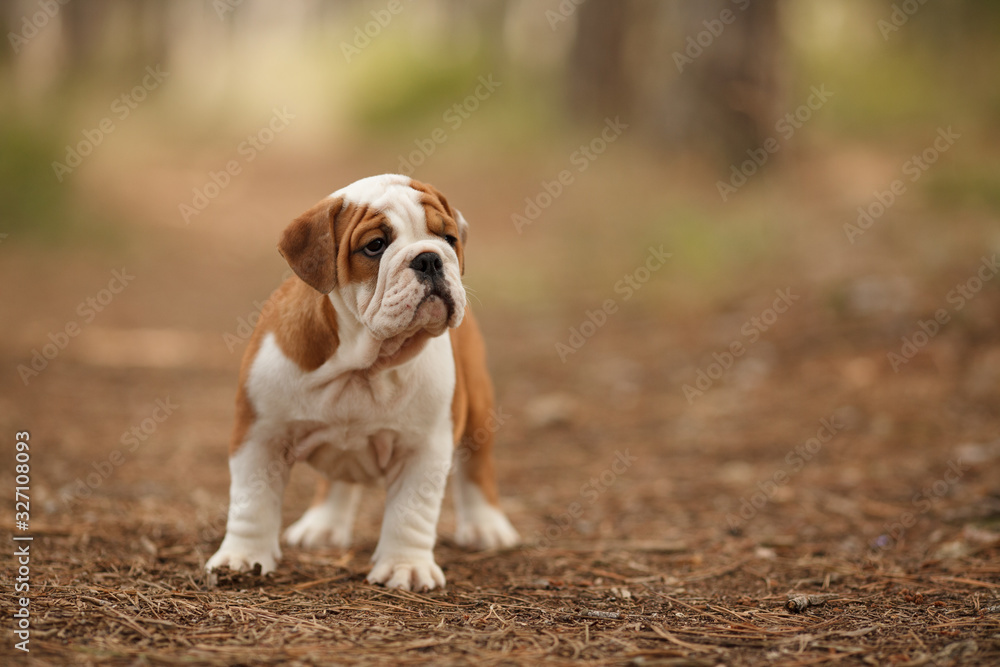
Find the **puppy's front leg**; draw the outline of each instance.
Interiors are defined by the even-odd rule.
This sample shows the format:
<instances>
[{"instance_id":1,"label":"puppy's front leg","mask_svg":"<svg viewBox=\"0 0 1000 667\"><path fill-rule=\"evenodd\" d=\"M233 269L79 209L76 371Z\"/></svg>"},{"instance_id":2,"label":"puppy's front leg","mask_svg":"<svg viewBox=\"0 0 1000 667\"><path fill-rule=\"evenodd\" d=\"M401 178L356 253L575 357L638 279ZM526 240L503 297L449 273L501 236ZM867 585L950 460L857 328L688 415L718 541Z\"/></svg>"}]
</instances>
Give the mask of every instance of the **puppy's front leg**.
<instances>
[{"instance_id":1,"label":"puppy's front leg","mask_svg":"<svg viewBox=\"0 0 1000 667\"><path fill-rule=\"evenodd\" d=\"M219 549L206 564L208 571L225 566L238 571L250 570L259 562L262 574L273 571L281 554L279 543L282 497L289 476L290 466L280 439L250 436L230 458L231 486L226 535Z\"/></svg>"},{"instance_id":2,"label":"puppy's front leg","mask_svg":"<svg viewBox=\"0 0 1000 667\"><path fill-rule=\"evenodd\" d=\"M451 435L446 427L439 430L426 445L421 447L398 465L388 479L386 507L379 541L373 557L374 566L368 576L369 583L381 583L391 588L429 590L445 584L444 574L434 560L433 549L436 537L436 529L449 472L451 455Z\"/></svg>"}]
</instances>

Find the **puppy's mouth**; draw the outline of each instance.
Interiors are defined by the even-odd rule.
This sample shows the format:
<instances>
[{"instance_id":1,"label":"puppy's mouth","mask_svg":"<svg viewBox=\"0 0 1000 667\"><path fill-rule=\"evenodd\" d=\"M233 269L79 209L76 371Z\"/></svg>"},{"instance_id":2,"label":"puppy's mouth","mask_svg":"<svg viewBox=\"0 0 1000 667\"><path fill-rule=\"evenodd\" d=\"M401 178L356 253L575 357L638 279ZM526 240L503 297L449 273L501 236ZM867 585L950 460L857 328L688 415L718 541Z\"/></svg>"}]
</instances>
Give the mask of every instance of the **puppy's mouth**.
<instances>
[{"instance_id":1,"label":"puppy's mouth","mask_svg":"<svg viewBox=\"0 0 1000 667\"><path fill-rule=\"evenodd\" d=\"M451 323L454 315L455 307L454 299L443 278L438 277L429 282L427 292L415 310L414 320L418 320L422 309L427 309L432 321L442 321L446 327Z\"/></svg>"},{"instance_id":2,"label":"puppy's mouth","mask_svg":"<svg viewBox=\"0 0 1000 667\"><path fill-rule=\"evenodd\" d=\"M408 326L402 331L382 342L378 365L382 367L397 365L411 358L422 349L427 341L445 332L453 321L456 308L454 299L443 280L428 281L425 295L413 309L413 316Z\"/></svg>"},{"instance_id":3,"label":"puppy's mouth","mask_svg":"<svg viewBox=\"0 0 1000 667\"><path fill-rule=\"evenodd\" d=\"M422 332L435 336L439 335L447 329L454 316L455 308L454 300L450 293L444 285L435 280L434 284L429 284L426 293L413 310L413 316L410 323L402 333L397 336L410 337Z\"/></svg>"}]
</instances>

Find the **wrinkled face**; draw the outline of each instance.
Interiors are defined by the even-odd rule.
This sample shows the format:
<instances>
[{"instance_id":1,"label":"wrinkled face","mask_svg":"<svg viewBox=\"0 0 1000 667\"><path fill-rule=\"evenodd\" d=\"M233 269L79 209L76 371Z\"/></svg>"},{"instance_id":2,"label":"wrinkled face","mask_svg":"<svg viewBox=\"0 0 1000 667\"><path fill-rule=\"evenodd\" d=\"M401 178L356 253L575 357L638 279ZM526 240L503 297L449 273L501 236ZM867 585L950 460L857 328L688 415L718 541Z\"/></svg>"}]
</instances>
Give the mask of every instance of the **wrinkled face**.
<instances>
[{"instance_id":1,"label":"wrinkled face","mask_svg":"<svg viewBox=\"0 0 1000 667\"><path fill-rule=\"evenodd\" d=\"M460 279L463 272L463 248L467 226L460 213L451 208L443 196L433 188L401 175L385 175L362 179L330 195L290 224L278 248L303 280L351 312L375 338L397 348L415 336L438 335L462 322L467 299Z\"/></svg>"}]
</instances>

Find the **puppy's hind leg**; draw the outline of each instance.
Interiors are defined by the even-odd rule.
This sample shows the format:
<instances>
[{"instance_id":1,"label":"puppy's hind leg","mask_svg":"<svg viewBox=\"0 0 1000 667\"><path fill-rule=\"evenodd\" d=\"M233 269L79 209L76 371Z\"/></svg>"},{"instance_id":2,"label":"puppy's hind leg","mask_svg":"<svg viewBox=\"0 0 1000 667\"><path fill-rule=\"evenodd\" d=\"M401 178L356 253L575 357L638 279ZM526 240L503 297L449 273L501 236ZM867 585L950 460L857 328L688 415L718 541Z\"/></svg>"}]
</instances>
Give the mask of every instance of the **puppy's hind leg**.
<instances>
[{"instance_id":1,"label":"puppy's hind leg","mask_svg":"<svg viewBox=\"0 0 1000 667\"><path fill-rule=\"evenodd\" d=\"M492 454L492 433L488 445L484 443L477 449L475 441L469 445L460 445L456 451L456 465L452 476L454 484L453 489L456 514L456 542L461 545L479 549L486 549L510 547L519 543L520 537L500 508L494 476Z\"/></svg>"},{"instance_id":2,"label":"puppy's hind leg","mask_svg":"<svg viewBox=\"0 0 1000 667\"><path fill-rule=\"evenodd\" d=\"M492 391L485 396L474 397L469 401L468 414L464 435L455 451L455 464L452 476L456 518L456 542L461 545L479 549L504 548L519 544L520 537L499 506L499 498L495 478L493 452L494 434L499 426L499 418L493 410Z\"/></svg>"},{"instance_id":3,"label":"puppy's hind leg","mask_svg":"<svg viewBox=\"0 0 1000 667\"><path fill-rule=\"evenodd\" d=\"M344 549L351 544L353 527L362 492L361 485L338 481L329 481L324 476L318 484L315 498L311 507L294 523L285 530L283 537L284 542L290 545L313 548L330 545Z\"/></svg>"}]
</instances>

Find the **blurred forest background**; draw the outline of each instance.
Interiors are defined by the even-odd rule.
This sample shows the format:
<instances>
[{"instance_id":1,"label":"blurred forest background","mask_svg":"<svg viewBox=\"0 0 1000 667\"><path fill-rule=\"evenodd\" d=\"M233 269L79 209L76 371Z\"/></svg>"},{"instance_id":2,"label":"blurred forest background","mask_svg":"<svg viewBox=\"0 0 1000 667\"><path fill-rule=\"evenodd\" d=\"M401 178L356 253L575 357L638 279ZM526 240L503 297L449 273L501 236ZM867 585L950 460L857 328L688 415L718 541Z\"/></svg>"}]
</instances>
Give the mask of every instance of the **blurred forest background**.
<instances>
[{"instance_id":1,"label":"blurred forest background","mask_svg":"<svg viewBox=\"0 0 1000 667\"><path fill-rule=\"evenodd\" d=\"M672 297L703 303L715 285L745 286L762 267L784 259L809 272L854 275L859 255L842 228L897 176L905 159L930 147L939 128L954 127L960 145L926 173L864 243L881 248L885 264L910 258L925 269L946 261L965 234L954 230L960 218L995 216L998 206L999 8L987 1L897 2L827 1L593 2L445 1L387 3L110 0L58 4L26 0L4 3L0 19L9 46L0 52L0 224L14 246L100 250L110 244L169 238L189 247L225 237L219 264L237 270L245 253L261 252L288 218L321 195L370 172L396 171L415 154L414 176L437 183L474 214L478 234L502 245L478 259L484 292L515 303L541 300L546 308L580 297L585 303L655 240L677 251L666 278L656 280L638 302L657 306ZM596 138L606 118L620 118L628 130L529 228L517 230L513 220L570 162L572 151ZM241 162L241 174L191 220L180 212L231 158ZM236 147L265 127L277 107L295 117L252 163ZM779 148L735 193L720 197L720 186L771 137ZM832 94L790 126L776 127L821 87ZM138 101L121 101L147 76L147 67L169 73ZM474 95L481 77L491 77L501 85L462 113L448 112ZM80 167L58 173L82 141ZM516 276L504 270L511 254L522 257ZM936 212L928 236L920 226L929 211ZM156 326L180 323L186 308ZM101 141L88 150L87 132ZM98 129L109 118L113 133Z\"/></svg>"},{"instance_id":2,"label":"blurred forest background","mask_svg":"<svg viewBox=\"0 0 1000 667\"><path fill-rule=\"evenodd\" d=\"M32 432L32 521L46 557L34 572L47 585L31 609L56 663L91 644L99 655L186 654L190 632L233 631L240 639L206 638L203 659L287 660L287 626L258 618L251 637L236 616L182 615L161 580L190 597L207 595L193 578L222 537L228 482L226 455L239 358L264 301L288 270L274 247L285 224L329 193L363 176L400 170L438 187L471 223L465 280L486 336L504 422L498 432L498 474L505 507L529 547L478 561L448 542L454 516L445 508L438 555L456 595L435 651L463 650L449 632L469 631L467 597L508 605L512 586L553 612L547 619L580 643L534 654L607 659L621 642L595 648L590 629L562 613L574 598L604 608L682 617L660 594L758 612L759 605L779 609L769 626L790 633L783 594L808 585L868 603L865 623L889 630L850 636L879 665L913 656L913 628L932 653L959 639L896 615L927 610L897 588L905 580L995 660L1000 504L1000 80L1000 3L983 0L285 0L9 0L0 8L0 352L0 430ZM379 597L362 582L381 516L380 494L372 493L357 528L358 549L342 557L289 549L280 590L294 616L310 595ZM176 625L166 639L137 634L112 615L81 614L78 593L105 599L107 589L142 589ZM844 617L821 609L813 633L779 650L825 659L832 648L809 644ZM285 521L296 519L311 495L308 470L295 470ZM309 650L385 650L386 644L324 642ZM530 634L539 618L527 614L502 632ZM245 606L238 591L223 587L212 604ZM349 577L303 593L301 579L331 576ZM13 488L12 457L0 461L4 490ZM634 631L637 645L664 646L662 638ZM634 598L607 592L608 583L631 586ZM620 471L620 451L638 462Z\"/></svg>"},{"instance_id":3,"label":"blurred forest background","mask_svg":"<svg viewBox=\"0 0 1000 667\"><path fill-rule=\"evenodd\" d=\"M860 254L845 229L900 173L904 161L931 146L939 129L951 127L961 137L958 147L925 173L864 242L885 252L882 274L898 259L927 269L951 259L959 219L995 217L1000 201L998 141L1000 8L987 1L898 2L741 0L581 2L494 0L381 3L232 1L53 2L5 2L0 19L9 46L0 52L0 225L16 247L92 249L169 238L191 247L224 236L225 253L257 253L291 215L321 195L370 172L405 170L439 185L473 213L478 234L503 245L479 258L484 292L514 303L541 300L545 308L597 293L624 264L641 259L645 240L663 242L676 251L669 278L656 280L639 301L648 305L673 297L702 303L714 286L745 286L762 267L786 260L809 272L852 275ZM516 217L567 167L577 179L528 229ZM571 161L574 151L597 137L607 119L618 118L628 129L598 160ZM263 129L277 108L292 115L286 130L251 158L237 146ZM234 158L241 168L203 212L184 215L216 173ZM481 76L500 83L474 100ZM512 254L523 258L516 276L504 269ZM80 166L60 171L78 145ZM154 87L125 100L144 79ZM929 238L919 225L934 211ZM815 90L830 91L806 109ZM146 69L169 73L149 80Z\"/></svg>"}]
</instances>

